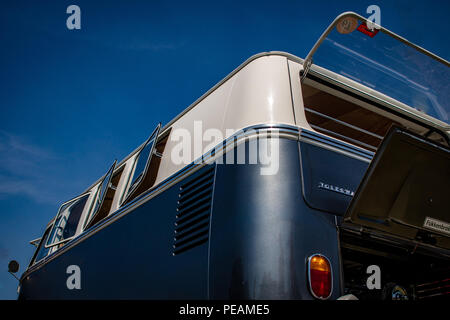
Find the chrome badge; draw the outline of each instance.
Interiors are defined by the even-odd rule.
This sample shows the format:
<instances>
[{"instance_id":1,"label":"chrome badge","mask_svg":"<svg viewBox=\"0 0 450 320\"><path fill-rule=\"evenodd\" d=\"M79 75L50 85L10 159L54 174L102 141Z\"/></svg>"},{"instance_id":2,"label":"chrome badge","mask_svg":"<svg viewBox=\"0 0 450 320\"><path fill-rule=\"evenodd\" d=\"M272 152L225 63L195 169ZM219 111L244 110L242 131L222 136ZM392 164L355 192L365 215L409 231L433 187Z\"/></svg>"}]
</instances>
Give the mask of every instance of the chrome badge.
<instances>
[{"instance_id":1,"label":"chrome badge","mask_svg":"<svg viewBox=\"0 0 450 320\"><path fill-rule=\"evenodd\" d=\"M318 188L320 189L324 189L330 191L336 192L341 194L353 197L355 193L354 191L341 187L335 186L330 184L322 183L324 182L319 182Z\"/></svg>"}]
</instances>

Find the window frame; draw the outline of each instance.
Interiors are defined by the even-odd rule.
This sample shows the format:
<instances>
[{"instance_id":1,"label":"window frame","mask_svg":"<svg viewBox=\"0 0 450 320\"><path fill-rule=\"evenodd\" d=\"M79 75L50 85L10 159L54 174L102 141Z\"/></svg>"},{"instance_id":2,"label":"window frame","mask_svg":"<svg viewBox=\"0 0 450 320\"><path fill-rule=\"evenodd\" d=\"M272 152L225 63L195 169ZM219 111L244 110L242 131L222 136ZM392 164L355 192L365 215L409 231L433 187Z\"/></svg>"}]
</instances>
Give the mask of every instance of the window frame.
<instances>
[{"instance_id":1,"label":"window frame","mask_svg":"<svg viewBox=\"0 0 450 320\"><path fill-rule=\"evenodd\" d=\"M45 257L41 258L42 259L36 260L36 259L41 249L50 249L45 246L48 239L48 236L52 230L53 222L52 220L50 223L48 223L40 240L30 261L29 266L30 267L40 261L44 259L45 259ZM49 255L51 250L48 250L47 256Z\"/></svg>"},{"instance_id":2,"label":"window frame","mask_svg":"<svg viewBox=\"0 0 450 320\"><path fill-rule=\"evenodd\" d=\"M116 211L119 210L122 204L122 199L124 195L130 179L130 175L132 163L128 161L123 162L119 166L115 168L112 176L112 180L118 172L122 171L120 179L117 184L114 196L113 202L112 202L110 211L105 218L109 217L112 214Z\"/></svg>"},{"instance_id":3,"label":"window frame","mask_svg":"<svg viewBox=\"0 0 450 320\"><path fill-rule=\"evenodd\" d=\"M126 204L135 191L138 189L148 172L149 167L153 156L155 154L156 146L161 128L161 123L158 124L149 137L146 141L136 153L134 160L133 167L130 174L128 179L129 179L127 188L122 197L122 201L120 201L121 205L125 203ZM133 180L135 172L142 150L153 140L153 144L148 156L144 169L142 173L133 185Z\"/></svg>"},{"instance_id":4,"label":"window frame","mask_svg":"<svg viewBox=\"0 0 450 320\"><path fill-rule=\"evenodd\" d=\"M97 186L97 190L95 191L95 195L90 206L89 212L87 214L83 219L82 232L92 227L91 223L97 215L101 208L109 187L110 187L112 177L113 177L117 160L115 160L113 164L103 176L101 180ZM107 185L104 193L103 194L98 206L95 210L95 205L98 200L99 194L101 192L101 188L106 179L109 174L109 177L107 181ZM96 210L96 212L93 211Z\"/></svg>"},{"instance_id":5,"label":"window frame","mask_svg":"<svg viewBox=\"0 0 450 320\"><path fill-rule=\"evenodd\" d=\"M88 191L61 204L53 221L50 232L52 232L58 219L58 217L61 213L61 209L68 204L69 204L78 200L86 196L87 196L86 203L80 215L78 222L77 228L74 235L69 238L61 240L61 241L49 244L50 237L48 237L45 244L45 248L53 248L59 245L67 242L71 240L76 237L79 233L80 232L76 232L79 230L80 222L83 218L84 215L86 211L91 209L90 201L91 195L91 191Z\"/></svg>"}]
</instances>

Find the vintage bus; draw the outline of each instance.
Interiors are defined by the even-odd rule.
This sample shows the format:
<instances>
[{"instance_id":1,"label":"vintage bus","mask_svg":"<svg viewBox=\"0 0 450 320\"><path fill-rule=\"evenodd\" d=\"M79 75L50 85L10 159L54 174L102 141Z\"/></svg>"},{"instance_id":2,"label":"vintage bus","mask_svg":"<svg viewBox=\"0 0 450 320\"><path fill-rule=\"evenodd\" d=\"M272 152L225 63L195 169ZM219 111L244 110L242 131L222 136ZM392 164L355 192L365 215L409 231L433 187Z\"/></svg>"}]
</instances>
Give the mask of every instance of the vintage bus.
<instances>
[{"instance_id":1,"label":"vintage bus","mask_svg":"<svg viewBox=\"0 0 450 320\"><path fill-rule=\"evenodd\" d=\"M336 17L304 60L285 52L265 52L251 57L170 122L156 127L146 141L122 161L113 164L105 174L82 193L61 205L56 217L49 222L41 238L33 241L37 248L28 267L20 279L18 299L387 299L419 299L448 298L450 279L450 130L449 62L354 13L348 12ZM211 147L212 139L203 139L197 148L194 139L199 123L203 132L221 132L223 139ZM270 163L252 155L264 145L277 147L268 151ZM180 148L181 134L188 134L197 152ZM173 160L177 154L190 157L189 162ZM70 278L78 271L79 280ZM273 171L263 172L272 165Z\"/></svg>"}]
</instances>

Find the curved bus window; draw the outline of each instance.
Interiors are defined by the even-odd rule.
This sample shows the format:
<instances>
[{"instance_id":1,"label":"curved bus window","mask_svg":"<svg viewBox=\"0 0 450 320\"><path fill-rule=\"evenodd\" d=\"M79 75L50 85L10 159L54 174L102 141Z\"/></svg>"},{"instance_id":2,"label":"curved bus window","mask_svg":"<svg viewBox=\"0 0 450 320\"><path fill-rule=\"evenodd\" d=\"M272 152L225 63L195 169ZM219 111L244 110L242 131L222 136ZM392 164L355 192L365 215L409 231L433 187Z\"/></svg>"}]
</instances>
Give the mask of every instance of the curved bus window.
<instances>
[{"instance_id":1,"label":"curved bus window","mask_svg":"<svg viewBox=\"0 0 450 320\"><path fill-rule=\"evenodd\" d=\"M52 224L46 228L46 229L43 236L40 241L38 246L33 257L31 261L30 266L41 260L46 257L49 253L50 248L47 248L45 245L49 236Z\"/></svg>"},{"instance_id":2,"label":"curved bus window","mask_svg":"<svg viewBox=\"0 0 450 320\"><path fill-rule=\"evenodd\" d=\"M56 245L60 243L64 242L70 239L75 235L81 215L86 205L86 203L89 197L89 194L85 194L66 203L61 206L54 223L49 237L46 244L47 247Z\"/></svg>"},{"instance_id":3,"label":"curved bus window","mask_svg":"<svg viewBox=\"0 0 450 320\"><path fill-rule=\"evenodd\" d=\"M155 146L158 135L161 127L161 123L159 123L145 143L139 152L135 162L135 166L134 171L132 175L131 183L126 196L124 203L128 202L137 195L136 191L144 179L146 175L148 170L149 164L155 151Z\"/></svg>"}]
</instances>

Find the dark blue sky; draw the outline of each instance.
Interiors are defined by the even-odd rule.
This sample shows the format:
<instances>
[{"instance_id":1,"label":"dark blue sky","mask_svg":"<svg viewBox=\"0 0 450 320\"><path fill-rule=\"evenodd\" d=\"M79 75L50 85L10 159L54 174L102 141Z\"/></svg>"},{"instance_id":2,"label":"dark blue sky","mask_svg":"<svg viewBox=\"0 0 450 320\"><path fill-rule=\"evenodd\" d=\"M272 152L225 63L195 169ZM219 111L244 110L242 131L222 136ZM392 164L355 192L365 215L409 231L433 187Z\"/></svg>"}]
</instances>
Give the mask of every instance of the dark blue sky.
<instances>
[{"instance_id":1,"label":"dark blue sky","mask_svg":"<svg viewBox=\"0 0 450 320\"><path fill-rule=\"evenodd\" d=\"M16 298L17 281L6 272L9 259L18 259L22 273L35 249L27 242L42 235L47 222L55 215L60 203L77 195L103 174L114 159L122 159L144 140L159 121L165 124L251 55L263 51L280 50L304 57L328 24L341 12L351 10L366 16L367 5L380 5L382 25L448 60L450 52L448 40L450 1L410 1L248 1L82 1L78 0L32 1L0 0L0 298ZM66 7L74 3L81 8L81 30L67 30L66 25Z\"/></svg>"}]
</instances>

